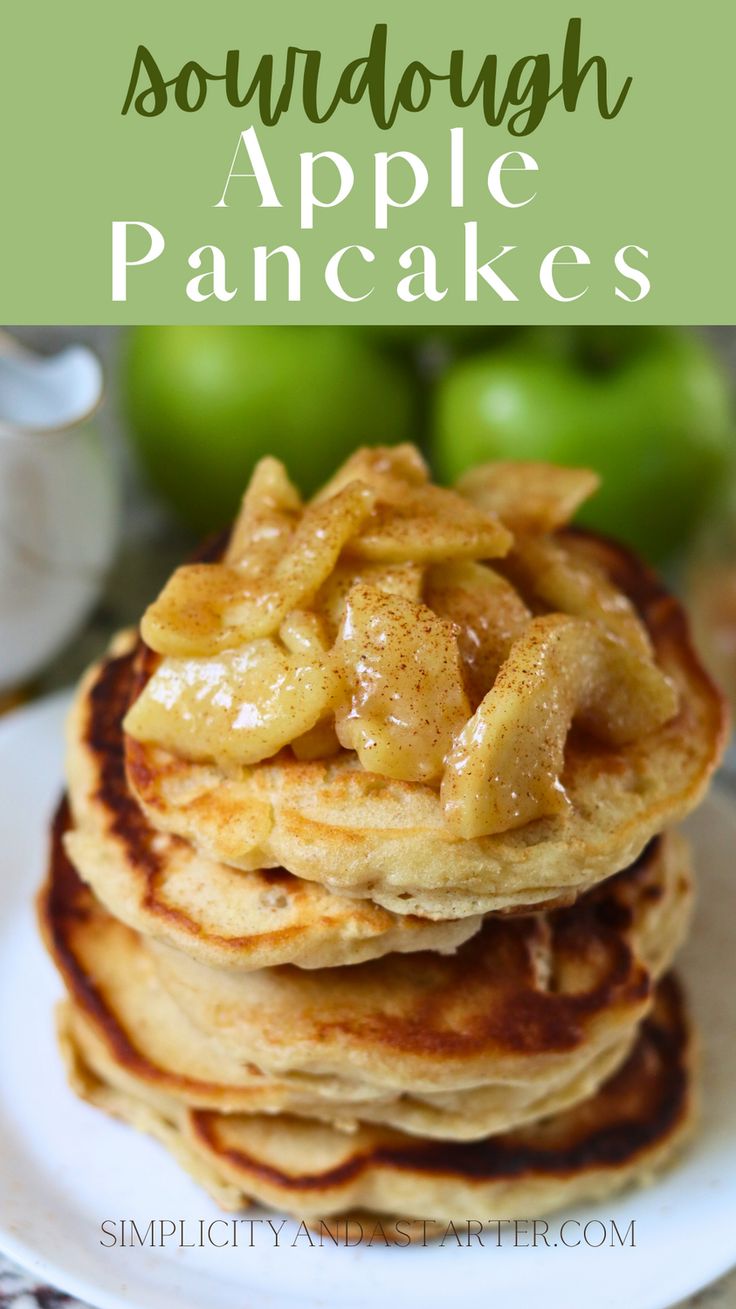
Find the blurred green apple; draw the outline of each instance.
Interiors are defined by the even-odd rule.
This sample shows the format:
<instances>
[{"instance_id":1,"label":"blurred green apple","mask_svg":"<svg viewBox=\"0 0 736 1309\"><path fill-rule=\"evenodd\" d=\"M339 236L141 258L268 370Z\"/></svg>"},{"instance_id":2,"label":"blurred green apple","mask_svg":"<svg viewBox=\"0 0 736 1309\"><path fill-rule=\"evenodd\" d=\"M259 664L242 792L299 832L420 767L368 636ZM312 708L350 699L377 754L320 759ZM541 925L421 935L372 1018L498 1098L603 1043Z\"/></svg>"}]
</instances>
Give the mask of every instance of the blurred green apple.
<instances>
[{"instance_id":1,"label":"blurred green apple","mask_svg":"<svg viewBox=\"0 0 736 1309\"><path fill-rule=\"evenodd\" d=\"M268 453L283 459L293 479L305 494L314 490L354 448L364 443L393 443L412 437L415 414L414 384L403 368L376 348L363 334L350 328L211 326L195 327L140 327L131 331L123 364L122 392L134 442L153 486L188 526L202 534L231 520L256 460Z\"/></svg>"},{"instance_id":2,"label":"blurred green apple","mask_svg":"<svg viewBox=\"0 0 736 1309\"><path fill-rule=\"evenodd\" d=\"M403 352L421 351L432 348L443 350L451 357L493 345L509 331L497 325L403 324L379 324L362 327L362 331L389 350Z\"/></svg>"},{"instance_id":3,"label":"blurred green apple","mask_svg":"<svg viewBox=\"0 0 736 1309\"><path fill-rule=\"evenodd\" d=\"M433 462L440 477L453 482L466 468L493 458L535 459L596 468L604 480L600 491L579 514L579 521L627 541L652 560L660 560L685 545L719 481L732 473L734 433L730 388L723 369L705 340L693 333L667 328L539 329L519 333L512 343L458 362L440 380L434 403L432 446Z\"/></svg>"}]
</instances>

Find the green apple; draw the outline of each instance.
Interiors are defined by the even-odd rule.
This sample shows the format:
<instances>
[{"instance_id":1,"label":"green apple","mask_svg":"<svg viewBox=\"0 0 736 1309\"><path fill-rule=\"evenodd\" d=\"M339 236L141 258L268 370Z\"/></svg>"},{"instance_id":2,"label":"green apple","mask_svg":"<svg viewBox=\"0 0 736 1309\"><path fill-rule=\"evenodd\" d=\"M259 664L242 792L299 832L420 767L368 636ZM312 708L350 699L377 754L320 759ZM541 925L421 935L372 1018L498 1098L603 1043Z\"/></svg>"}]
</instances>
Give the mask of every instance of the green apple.
<instances>
[{"instance_id":1,"label":"green apple","mask_svg":"<svg viewBox=\"0 0 736 1309\"><path fill-rule=\"evenodd\" d=\"M138 327L131 332L123 363L122 392L134 442L151 482L184 522L199 533L222 526L232 518L255 462L266 453L283 459L294 481L305 494L314 490L356 446L366 443L395 443L413 436L415 412L414 384L405 370L352 328L207 326L197 327Z\"/></svg>"},{"instance_id":2,"label":"green apple","mask_svg":"<svg viewBox=\"0 0 736 1309\"><path fill-rule=\"evenodd\" d=\"M410 352L434 350L452 357L475 350L492 346L504 335L504 329L497 325L403 324L368 325L361 330L390 351Z\"/></svg>"},{"instance_id":3,"label":"green apple","mask_svg":"<svg viewBox=\"0 0 736 1309\"><path fill-rule=\"evenodd\" d=\"M601 489L579 515L579 521L629 542L652 560L661 560L686 544L720 480L730 475L733 464L734 430L730 390L725 373L704 339L692 333L668 328L535 329L521 333L509 345L459 361L440 379L433 409L432 455L436 470L443 479L453 482L466 468L493 458L534 459L596 468L604 480Z\"/></svg>"}]
</instances>

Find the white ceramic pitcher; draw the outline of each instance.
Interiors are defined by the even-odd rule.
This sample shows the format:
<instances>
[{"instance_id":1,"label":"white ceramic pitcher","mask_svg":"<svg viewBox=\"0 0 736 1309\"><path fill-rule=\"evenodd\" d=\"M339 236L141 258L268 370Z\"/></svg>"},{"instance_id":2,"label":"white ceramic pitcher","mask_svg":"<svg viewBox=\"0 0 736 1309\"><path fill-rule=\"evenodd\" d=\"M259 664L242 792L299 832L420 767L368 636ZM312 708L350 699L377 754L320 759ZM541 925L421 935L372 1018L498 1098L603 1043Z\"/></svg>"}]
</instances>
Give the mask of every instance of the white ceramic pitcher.
<instances>
[{"instance_id":1,"label":"white ceramic pitcher","mask_svg":"<svg viewBox=\"0 0 736 1309\"><path fill-rule=\"evenodd\" d=\"M12 688L39 670L74 632L97 597L113 550L118 522L114 479L94 426L87 422L101 404L103 389L102 366L92 350L74 345L47 359L27 351L5 333L0 333L0 690Z\"/></svg>"}]
</instances>

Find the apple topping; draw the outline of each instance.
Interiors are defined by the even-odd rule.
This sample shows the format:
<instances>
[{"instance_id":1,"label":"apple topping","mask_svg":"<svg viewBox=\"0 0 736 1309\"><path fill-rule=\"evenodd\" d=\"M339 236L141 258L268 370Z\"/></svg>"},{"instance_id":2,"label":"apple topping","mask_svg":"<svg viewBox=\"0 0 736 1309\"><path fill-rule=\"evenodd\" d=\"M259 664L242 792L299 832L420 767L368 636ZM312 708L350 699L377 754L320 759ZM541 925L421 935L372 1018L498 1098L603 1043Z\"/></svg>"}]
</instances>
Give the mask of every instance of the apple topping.
<instances>
[{"instance_id":1,"label":"apple topping","mask_svg":"<svg viewBox=\"0 0 736 1309\"><path fill-rule=\"evenodd\" d=\"M352 560L348 562L340 561L315 598L315 607L322 616L334 639L342 624L348 595L356 584L363 583L384 592L401 595L410 600L421 601L424 572L422 567L414 563L392 564L374 564Z\"/></svg>"},{"instance_id":2,"label":"apple topping","mask_svg":"<svg viewBox=\"0 0 736 1309\"><path fill-rule=\"evenodd\" d=\"M359 480L373 489L379 499L392 502L409 487L421 487L429 484L429 471L426 463L416 446L409 443L404 443L394 446L363 447L353 453L314 497L314 504L328 499L352 480Z\"/></svg>"},{"instance_id":3,"label":"apple topping","mask_svg":"<svg viewBox=\"0 0 736 1309\"><path fill-rule=\"evenodd\" d=\"M677 710L677 696L671 683L651 659L595 623L558 613L534 618L514 644L491 689L456 738L447 760L440 793L448 826L460 836L471 837L503 831L564 810L567 801L562 779L566 739L573 719L604 743L619 747L648 734L667 722Z\"/></svg>"},{"instance_id":4,"label":"apple topping","mask_svg":"<svg viewBox=\"0 0 736 1309\"><path fill-rule=\"evenodd\" d=\"M463 667L466 687L473 709L478 705L492 685L514 641L525 629L532 614L511 583L488 566L469 560L456 560L445 564L434 565L427 572L424 597L427 604L434 612L454 623Z\"/></svg>"},{"instance_id":5,"label":"apple topping","mask_svg":"<svg viewBox=\"0 0 736 1309\"><path fill-rule=\"evenodd\" d=\"M392 578L400 590L416 587L418 568L428 562L458 557L489 558L506 554L513 538L495 515L479 510L456 493L429 484L422 457L410 446L401 447L358 452L314 501L301 510L298 495L279 462L270 458L259 463L247 492L223 563L188 565L177 570L156 601L147 610L140 629L147 644L158 653L178 657L201 657L230 649L249 640L271 636L294 606L305 607L333 574L341 555L394 567ZM327 596L333 619L340 599ZM404 563L414 570L402 576L394 569Z\"/></svg>"},{"instance_id":6,"label":"apple topping","mask_svg":"<svg viewBox=\"0 0 736 1309\"><path fill-rule=\"evenodd\" d=\"M512 537L494 511L476 507L456 492L430 484L426 465L415 447L406 444L395 447L380 447L357 451L316 498L321 501L343 487L348 478L357 478L374 490L376 498L374 511L348 545L347 554L382 563L412 563L419 564L458 557L475 559L499 557L507 553Z\"/></svg>"},{"instance_id":7,"label":"apple topping","mask_svg":"<svg viewBox=\"0 0 736 1309\"><path fill-rule=\"evenodd\" d=\"M227 766L253 764L271 756L312 727L337 703L342 691L340 679L329 659L308 659L291 653L272 638L261 638L213 658L163 659L128 713L123 727L133 738L154 742L176 755L198 762L219 762Z\"/></svg>"},{"instance_id":8,"label":"apple topping","mask_svg":"<svg viewBox=\"0 0 736 1309\"><path fill-rule=\"evenodd\" d=\"M566 742L573 721L605 745L616 749L657 729L677 711L675 690L654 662L649 638L631 603L603 571L581 536L554 534L598 484L593 473L538 464L493 463L466 475L454 492L433 485L418 450L408 445L357 451L313 500L304 506L279 461L265 458L256 468L222 562L189 565L177 570L143 618L142 637L161 659L124 723L129 734L197 764L219 764L226 778L289 747L304 762L352 750L356 764L375 774L436 788L450 831L463 838L495 833L565 811L564 771Z\"/></svg>"},{"instance_id":9,"label":"apple topping","mask_svg":"<svg viewBox=\"0 0 736 1309\"><path fill-rule=\"evenodd\" d=\"M504 571L524 593L543 603L549 609L597 621L643 654L651 654L650 639L630 600L608 579L595 561L585 558L584 552L547 536L527 536L516 540L513 550L503 562Z\"/></svg>"},{"instance_id":10,"label":"apple topping","mask_svg":"<svg viewBox=\"0 0 736 1309\"><path fill-rule=\"evenodd\" d=\"M355 750L363 766L369 771L409 781L438 782L454 737L468 718L471 709L464 688L460 657L453 624L437 616L427 606L359 584L349 594L343 623L336 645L336 655L352 693L347 704L337 710L336 725L338 739L345 748Z\"/></svg>"},{"instance_id":11,"label":"apple topping","mask_svg":"<svg viewBox=\"0 0 736 1309\"><path fill-rule=\"evenodd\" d=\"M266 634L258 629L266 622L271 632L295 606L311 601L320 587L332 572L343 549L369 515L374 503L374 492L362 482L352 481L328 500L306 507L286 551L269 578L265 579L261 593L252 597L247 593L233 614L234 622L251 637Z\"/></svg>"},{"instance_id":12,"label":"apple topping","mask_svg":"<svg viewBox=\"0 0 736 1309\"><path fill-rule=\"evenodd\" d=\"M496 558L506 554L512 542L511 534L495 514L477 509L456 492L435 486L429 485L416 489L404 487L394 503L379 499L373 512L361 531L348 545L348 553L370 560L390 562L412 561L422 563L442 561L453 558Z\"/></svg>"},{"instance_id":13,"label":"apple topping","mask_svg":"<svg viewBox=\"0 0 736 1309\"><path fill-rule=\"evenodd\" d=\"M236 636L223 617L242 598L244 580L237 568L225 565L203 563L180 566L173 574L156 600L148 607L141 621L141 634L148 647L159 653L179 657L217 654L236 643Z\"/></svg>"},{"instance_id":14,"label":"apple topping","mask_svg":"<svg viewBox=\"0 0 736 1309\"><path fill-rule=\"evenodd\" d=\"M279 630L280 639L292 654L316 658L327 652L329 645L324 621L320 614L309 610L295 610L286 617Z\"/></svg>"},{"instance_id":15,"label":"apple topping","mask_svg":"<svg viewBox=\"0 0 736 1309\"><path fill-rule=\"evenodd\" d=\"M270 457L263 459L257 464L244 495L240 511L233 528L225 555L225 563L245 566L250 574L262 573L279 561L280 552L287 548L302 510L302 503L298 492L290 481L283 465L279 460Z\"/></svg>"},{"instance_id":16,"label":"apple topping","mask_svg":"<svg viewBox=\"0 0 736 1309\"><path fill-rule=\"evenodd\" d=\"M493 461L471 469L458 480L455 488L479 509L496 513L514 534L549 533L568 523L577 510L599 487L600 479L596 473L588 469L562 467L548 463L528 461Z\"/></svg>"},{"instance_id":17,"label":"apple topping","mask_svg":"<svg viewBox=\"0 0 736 1309\"><path fill-rule=\"evenodd\" d=\"M184 566L176 571L157 600L146 610L140 630L146 643L160 654L179 656L204 656L231 648L253 639L272 635L291 610L311 600L332 571L345 544L353 536L372 509L374 492L355 480L324 502L307 506L287 542L279 544L279 561L274 563L271 537L265 536L253 541L251 550L240 564L205 564Z\"/></svg>"},{"instance_id":18,"label":"apple topping","mask_svg":"<svg viewBox=\"0 0 736 1309\"><path fill-rule=\"evenodd\" d=\"M224 563L186 565L176 570L156 602L147 610L140 627L148 646L160 653L181 657L218 653L235 643L228 618L242 599L245 587L264 587L264 581L275 569L292 540L302 509L300 498L279 461L268 457L257 465L243 499L241 510L232 532Z\"/></svg>"}]
</instances>

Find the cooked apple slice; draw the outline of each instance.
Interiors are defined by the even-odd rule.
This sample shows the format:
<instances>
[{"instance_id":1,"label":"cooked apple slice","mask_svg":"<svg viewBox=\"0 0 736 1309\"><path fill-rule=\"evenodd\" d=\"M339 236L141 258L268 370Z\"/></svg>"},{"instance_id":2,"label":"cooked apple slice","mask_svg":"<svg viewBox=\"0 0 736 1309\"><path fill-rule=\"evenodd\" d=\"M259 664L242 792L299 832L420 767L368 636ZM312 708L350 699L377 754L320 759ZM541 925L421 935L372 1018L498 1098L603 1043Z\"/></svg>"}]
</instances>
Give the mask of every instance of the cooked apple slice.
<instances>
[{"instance_id":1,"label":"cooked apple slice","mask_svg":"<svg viewBox=\"0 0 736 1309\"><path fill-rule=\"evenodd\" d=\"M342 692L340 679L329 659L306 661L290 653L271 638L260 638L239 649L206 659L163 659L123 722L125 730L134 739L153 742L179 757L198 762L215 762L225 766L253 764L272 755L311 728L323 717Z\"/></svg>"},{"instance_id":2,"label":"cooked apple slice","mask_svg":"<svg viewBox=\"0 0 736 1309\"><path fill-rule=\"evenodd\" d=\"M257 464L243 498L241 509L233 527L225 557L225 563L244 566L254 574L261 573L278 561L281 552L286 548L296 526L302 510L302 503L298 492L289 479L284 465L277 459L266 457Z\"/></svg>"},{"instance_id":3,"label":"cooked apple slice","mask_svg":"<svg viewBox=\"0 0 736 1309\"><path fill-rule=\"evenodd\" d=\"M226 564L187 565L175 572L156 601L146 610L141 627L143 638L152 649L164 655L197 657L218 653L275 632L289 611L310 601L331 572L346 542L353 536L372 509L374 493L362 483L352 482L330 499L306 508L277 563L265 572L253 567L254 548L240 567Z\"/></svg>"},{"instance_id":4,"label":"cooked apple slice","mask_svg":"<svg viewBox=\"0 0 736 1309\"><path fill-rule=\"evenodd\" d=\"M223 617L242 597L244 582L243 574L233 566L201 563L180 566L170 577L157 599L148 607L141 620L141 636L151 649L163 655L182 656L202 656L220 651L237 643L236 638Z\"/></svg>"},{"instance_id":5,"label":"cooked apple slice","mask_svg":"<svg viewBox=\"0 0 736 1309\"><path fill-rule=\"evenodd\" d=\"M554 464L530 461L493 461L469 470L457 481L456 490L481 510L494 512L514 534L543 533L555 530L569 521L581 504L599 488L600 478L593 470L561 467Z\"/></svg>"},{"instance_id":6,"label":"cooked apple slice","mask_svg":"<svg viewBox=\"0 0 736 1309\"><path fill-rule=\"evenodd\" d=\"M394 447L365 448L356 452L316 498L318 503L340 488L351 478L357 478L375 490L376 509L348 545L347 554L382 563L413 562L417 564L452 558L493 558L506 554L512 539L495 514L475 507L457 493L429 484L427 466L414 446L404 444Z\"/></svg>"},{"instance_id":7,"label":"cooked apple slice","mask_svg":"<svg viewBox=\"0 0 736 1309\"><path fill-rule=\"evenodd\" d=\"M315 496L312 503L318 503L331 497L353 480L358 480L371 487L379 498L393 501L408 487L419 487L429 482L429 470L418 449L408 442L393 446L363 447L354 452Z\"/></svg>"},{"instance_id":8,"label":"cooked apple slice","mask_svg":"<svg viewBox=\"0 0 736 1309\"><path fill-rule=\"evenodd\" d=\"M397 564L373 564L363 561L339 561L318 593L314 603L317 610L323 617L331 634L336 637L344 618L347 598L354 585L365 584L388 593L397 594L418 602L421 598L424 571L421 566L409 563Z\"/></svg>"},{"instance_id":9,"label":"cooked apple slice","mask_svg":"<svg viewBox=\"0 0 736 1309\"><path fill-rule=\"evenodd\" d=\"M567 734L574 718L602 741L620 747L655 730L675 714L678 700L672 684L651 660L596 624L577 618L554 614L533 619L514 644L493 686L458 736L449 754L440 792L447 823L456 834L467 838L504 831L565 809L567 800L561 780Z\"/></svg>"},{"instance_id":10,"label":"cooked apple slice","mask_svg":"<svg viewBox=\"0 0 736 1309\"><path fill-rule=\"evenodd\" d=\"M373 508L375 496L371 488L354 480L329 499L319 504L307 507L294 533L288 550L275 569L265 596L273 596L273 600L266 600L265 608L278 611L279 623L290 610L311 600L333 570L342 550L363 524ZM247 596L234 614L235 622L258 623L258 611L265 606L258 599L253 604Z\"/></svg>"},{"instance_id":11,"label":"cooked apple slice","mask_svg":"<svg viewBox=\"0 0 736 1309\"><path fill-rule=\"evenodd\" d=\"M430 782L441 778L445 754L471 711L463 683L461 663L453 626L422 604L360 584L348 596L345 618L334 650L352 694L349 703L337 710L336 729L341 745L356 751L363 766L369 771L404 780Z\"/></svg>"},{"instance_id":12,"label":"cooked apple slice","mask_svg":"<svg viewBox=\"0 0 736 1309\"><path fill-rule=\"evenodd\" d=\"M548 536L517 538L513 549L503 563L503 570L525 594L533 596L551 609L580 617L598 621L642 654L651 654L651 641L630 600L606 576L600 567L571 546Z\"/></svg>"},{"instance_id":13,"label":"cooked apple slice","mask_svg":"<svg viewBox=\"0 0 736 1309\"><path fill-rule=\"evenodd\" d=\"M512 536L494 513L480 510L456 492L432 485L413 488L404 486L394 502L386 502L380 494L375 509L359 531L347 544L348 555L381 562L412 562L423 564L456 558L489 559L505 555L512 542Z\"/></svg>"},{"instance_id":14,"label":"cooked apple slice","mask_svg":"<svg viewBox=\"0 0 736 1309\"><path fill-rule=\"evenodd\" d=\"M318 613L307 610L294 610L283 622L279 631L280 640L292 654L306 660L320 660L330 650L324 618ZM321 718L305 732L296 736L290 743L296 758L308 760L332 755L341 749L334 727L334 710L337 697L342 689L341 684L335 683L335 696L330 699L327 716Z\"/></svg>"},{"instance_id":15,"label":"cooked apple slice","mask_svg":"<svg viewBox=\"0 0 736 1309\"><path fill-rule=\"evenodd\" d=\"M312 611L295 609L284 620L279 630L280 640L292 654L318 659L329 649L329 643L324 622L320 614Z\"/></svg>"},{"instance_id":16,"label":"cooked apple slice","mask_svg":"<svg viewBox=\"0 0 736 1309\"><path fill-rule=\"evenodd\" d=\"M469 560L456 560L449 563L434 565L428 569L423 597L434 612L455 623L457 640L463 664L466 685L473 708L477 706L490 688L515 639L524 631L532 615L512 584L489 566Z\"/></svg>"}]
</instances>

